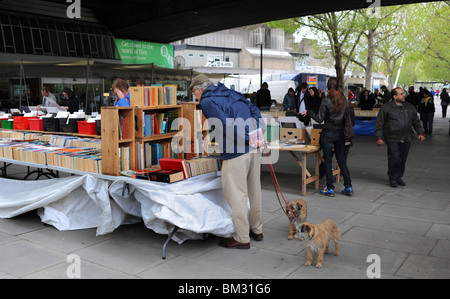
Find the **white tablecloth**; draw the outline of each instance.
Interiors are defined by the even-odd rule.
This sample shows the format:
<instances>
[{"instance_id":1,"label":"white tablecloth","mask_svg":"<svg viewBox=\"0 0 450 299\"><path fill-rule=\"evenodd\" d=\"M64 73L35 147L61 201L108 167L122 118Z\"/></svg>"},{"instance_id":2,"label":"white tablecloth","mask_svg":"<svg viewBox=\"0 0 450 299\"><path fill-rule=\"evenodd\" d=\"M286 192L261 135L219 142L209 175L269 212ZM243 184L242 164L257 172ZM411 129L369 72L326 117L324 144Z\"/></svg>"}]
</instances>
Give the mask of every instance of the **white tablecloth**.
<instances>
[{"instance_id":1,"label":"white tablecloth","mask_svg":"<svg viewBox=\"0 0 450 299\"><path fill-rule=\"evenodd\" d=\"M103 179L87 174L47 180L27 181L0 178L0 218L10 218L32 210L37 209L42 221L53 226L59 230L70 230L90 228L96 228L96 234L101 235L109 233L122 224L134 223L142 220L149 229L161 234L167 234L177 225L180 229L173 239L179 243L189 239L201 238L203 233L211 233L218 236L228 237L233 234L234 228L231 218L231 210L224 198L221 185L221 178L214 173L209 173L171 184L138 180L125 177L118 177L113 181Z\"/></svg>"}]
</instances>

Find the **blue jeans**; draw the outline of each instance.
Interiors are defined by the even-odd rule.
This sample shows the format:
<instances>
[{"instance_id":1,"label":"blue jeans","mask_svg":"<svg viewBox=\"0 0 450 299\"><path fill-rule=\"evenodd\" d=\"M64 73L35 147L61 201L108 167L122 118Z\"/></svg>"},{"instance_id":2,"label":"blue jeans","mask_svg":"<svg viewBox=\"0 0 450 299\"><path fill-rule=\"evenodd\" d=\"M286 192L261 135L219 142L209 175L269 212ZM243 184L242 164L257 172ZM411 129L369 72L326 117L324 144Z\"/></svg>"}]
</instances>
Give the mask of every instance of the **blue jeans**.
<instances>
[{"instance_id":1,"label":"blue jeans","mask_svg":"<svg viewBox=\"0 0 450 299\"><path fill-rule=\"evenodd\" d=\"M350 173L346 163L345 148L345 142L343 130L337 130L323 129L321 136L321 143L323 151L323 155L325 162L325 170L327 186L328 189L334 189L333 180L332 168L333 146L336 157L337 162L340 168L341 173L344 178L344 187L352 187Z\"/></svg>"},{"instance_id":2,"label":"blue jeans","mask_svg":"<svg viewBox=\"0 0 450 299\"><path fill-rule=\"evenodd\" d=\"M405 170L405 166L410 147L410 142L394 142L386 141L388 152L388 175L389 179L395 181L403 177Z\"/></svg>"}]
</instances>

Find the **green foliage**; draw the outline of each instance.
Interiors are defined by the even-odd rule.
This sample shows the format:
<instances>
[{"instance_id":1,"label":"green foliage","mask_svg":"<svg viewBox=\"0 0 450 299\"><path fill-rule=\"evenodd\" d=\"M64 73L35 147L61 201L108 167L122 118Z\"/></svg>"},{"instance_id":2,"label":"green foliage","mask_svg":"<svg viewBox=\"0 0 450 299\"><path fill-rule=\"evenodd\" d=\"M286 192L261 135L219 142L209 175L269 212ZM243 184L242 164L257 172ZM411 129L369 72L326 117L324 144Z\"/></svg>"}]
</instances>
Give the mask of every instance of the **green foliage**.
<instances>
[{"instance_id":1,"label":"green foliage","mask_svg":"<svg viewBox=\"0 0 450 299\"><path fill-rule=\"evenodd\" d=\"M317 38L317 48L322 49L323 53L331 53L337 65L341 65L345 69L350 61L353 68L365 69L368 55L373 55L373 71L382 71L389 76L391 83L399 70L401 58L405 59L398 83L408 85L418 81L450 81L450 1L440 1L397 6L381 7L381 18L368 18L365 10L345 11L277 21L268 23L269 27L282 28L291 34L298 33L305 25ZM374 51L368 51L368 34L372 33ZM361 34L367 38L360 38Z\"/></svg>"}]
</instances>

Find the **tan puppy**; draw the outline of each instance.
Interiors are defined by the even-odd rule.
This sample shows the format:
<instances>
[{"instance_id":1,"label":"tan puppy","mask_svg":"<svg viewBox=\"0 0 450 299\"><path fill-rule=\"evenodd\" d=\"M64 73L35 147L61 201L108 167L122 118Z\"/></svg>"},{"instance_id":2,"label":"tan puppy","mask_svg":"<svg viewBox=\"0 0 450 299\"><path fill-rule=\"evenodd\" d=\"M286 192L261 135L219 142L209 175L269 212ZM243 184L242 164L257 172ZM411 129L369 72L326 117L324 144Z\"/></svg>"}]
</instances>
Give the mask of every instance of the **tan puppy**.
<instances>
[{"instance_id":1,"label":"tan puppy","mask_svg":"<svg viewBox=\"0 0 450 299\"><path fill-rule=\"evenodd\" d=\"M328 246L330 241L333 240L335 243L335 255L338 256L339 254L339 245L340 233L335 220L327 219L320 223L321 224L314 225L308 222L306 222L301 225L297 225L304 237L308 240L307 249L307 260L305 264L306 266L310 266L312 261L312 251L318 252L317 259L316 267L321 269L323 260L323 254L328 252Z\"/></svg>"},{"instance_id":2,"label":"tan puppy","mask_svg":"<svg viewBox=\"0 0 450 299\"><path fill-rule=\"evenodd\" d=\"M304 223L306 221L307 215L307 206L306 202L302 199L300 198L296 200L288 202L287 204L290 208L286 207L286 214L287 214L289 219L290 219L289 229L288 240L292 240L294 235L298 233L298 231L296 227L296 223L298 226L298 224L295 219L296 218L300 223ZM295 218L291 214L291 210L295 217ZM302 240L301 236L299 235L299 239Z\"/></svg>"}]
</instances>

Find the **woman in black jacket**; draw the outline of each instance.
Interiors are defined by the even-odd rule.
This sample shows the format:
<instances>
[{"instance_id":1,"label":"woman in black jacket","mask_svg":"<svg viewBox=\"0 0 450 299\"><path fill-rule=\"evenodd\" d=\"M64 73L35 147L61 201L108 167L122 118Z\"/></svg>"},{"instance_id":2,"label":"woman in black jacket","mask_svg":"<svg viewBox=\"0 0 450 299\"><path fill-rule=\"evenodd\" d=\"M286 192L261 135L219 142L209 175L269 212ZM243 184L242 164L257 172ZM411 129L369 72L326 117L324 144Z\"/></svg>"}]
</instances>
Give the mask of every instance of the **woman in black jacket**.
<instances>
[{"instance_id":1,"label":"woman in black jacket","mask_svg":"<svg viewBox=\"0 0 450 299\"><path fill-rule=\"evenodd\" d=\"M420 117L422 121L424 130L425 130L425 134L432 134L435 109L434 100L432 95L428 90L424 90L423 97L419 105L419 109Z\"/></svg>"},{"instance_id":2,"label":"woman in black jacket","mask_svg":"<svg viewBox=\"0 0 450 299\"><path fill-rule=\"evenodd\" d=\"M442 110L442 117L445 118L446 118L447 110L448 106L450 103L450 97L448 93L447 92L446 88L444 88L441 93L440 95Z\"/></svg>"},{"instance_id":3,"label":"woman in black jacket","mask_svg":"<svg viewBox=\"0 0 450 299\"><path fill-rule=\"evenodd\" d=\"M62 92L63 96L68 99L68 105L67 111L71 113L71 114L78 111L79 109L79 102L78 98L69 87L65 87Z\"/></svg>"},{"instance_id":4,"label":"woman in black jacket","mask_svg":"<svg viewBox=\"0 0 450 299\"><path fill-rule=\"evenodd\" d=\"M339 91L339 82L336 77L331 77L327 83L328 95L322 101L318 114L311 110L306 110L301 114L307 115L319 123L325 122L321 135L320 141L323 149L323 156L325 161L326 177L327 186L319 192L323 195L334 197L334 190L332 168L333 147L339 167L344 178L344 184L345 188L341 193L350 197L353 193L350 174L345 160L345 142L344 129L346 120L351 119L350 113L347 100Z\"/></svg>"}]
</instances>

